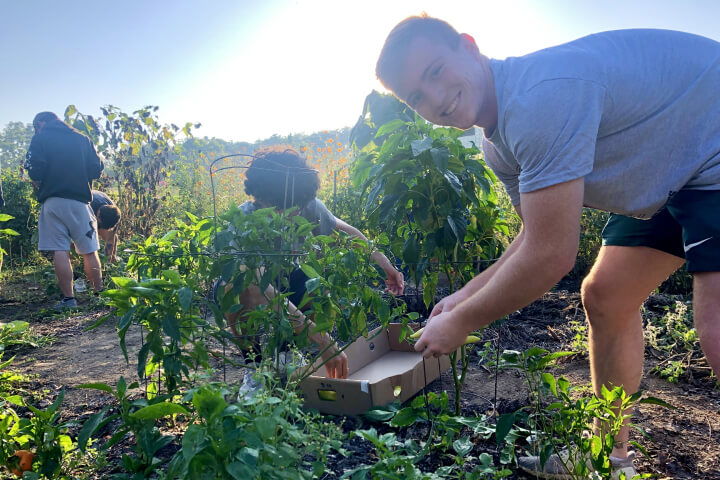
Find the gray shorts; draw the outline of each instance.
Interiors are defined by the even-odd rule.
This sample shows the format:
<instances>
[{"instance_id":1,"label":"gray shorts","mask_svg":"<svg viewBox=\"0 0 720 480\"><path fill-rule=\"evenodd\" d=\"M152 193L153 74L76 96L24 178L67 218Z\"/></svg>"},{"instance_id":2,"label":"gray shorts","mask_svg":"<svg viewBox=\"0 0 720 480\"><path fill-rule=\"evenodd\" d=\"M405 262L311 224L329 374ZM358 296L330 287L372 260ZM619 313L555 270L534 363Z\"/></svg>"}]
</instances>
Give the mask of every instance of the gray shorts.
<instances>
[{"instance_id":1,"label":"gray shorts","mask_svg":"<svg viewBox=\"0 0 720 480\"><path fill-rule=\"evenodd\" d=\"M86 254L94 252L99 249L96 220L89 204L74 200L57 197L50 197L44 201L41 207L38 224L38 250L43 251L69 251L71 242L74 243L76 252L80 254Z\"/></svg>"}]
</instances>

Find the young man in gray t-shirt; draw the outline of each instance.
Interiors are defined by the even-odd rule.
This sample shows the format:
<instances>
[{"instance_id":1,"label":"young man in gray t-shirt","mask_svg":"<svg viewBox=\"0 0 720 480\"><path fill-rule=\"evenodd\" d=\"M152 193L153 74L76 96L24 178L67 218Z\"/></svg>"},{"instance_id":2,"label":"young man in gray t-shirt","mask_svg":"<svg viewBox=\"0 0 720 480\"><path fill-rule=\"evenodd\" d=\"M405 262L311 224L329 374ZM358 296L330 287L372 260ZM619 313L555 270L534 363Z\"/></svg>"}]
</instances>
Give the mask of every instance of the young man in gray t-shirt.
<instances>
[{"instance_id":1,"label":"young man in gray t-shirt","mask_svg":"<svg viewBox=\"0 0 720 480\"><path fill-rule=\"evenodd\" d=\"M395 94L430 122L466 129L475 126L484 128L486 160L506 187L523 222L523 230L495 265L437 304L416 347L430 357L455 350L470 331L484 326L538 299L572 268L578 248L581 212L583 205L615 213L604 232L604 245L582 289L583 302L590 325L591 374L598 394L602 385L623 386L628 393L638 390L644 354L640 307L647 296L686 260L694 278L694 320L705 355L716 374L720 374L720 99L720 42L685 33L657 30L630 30L600 33L521 57L495 61L481 54L471 36L459 33L442 20L424 16L408 18L396 26L388 37L377 65L378 78ZM616 437L612 460L617 474L634 472L627 453L627 427ZM550 461L541 467L537 457L526 457L520 466L545 478L559 478L564 474L561 462Z\"/></svg>"}]
</instances>

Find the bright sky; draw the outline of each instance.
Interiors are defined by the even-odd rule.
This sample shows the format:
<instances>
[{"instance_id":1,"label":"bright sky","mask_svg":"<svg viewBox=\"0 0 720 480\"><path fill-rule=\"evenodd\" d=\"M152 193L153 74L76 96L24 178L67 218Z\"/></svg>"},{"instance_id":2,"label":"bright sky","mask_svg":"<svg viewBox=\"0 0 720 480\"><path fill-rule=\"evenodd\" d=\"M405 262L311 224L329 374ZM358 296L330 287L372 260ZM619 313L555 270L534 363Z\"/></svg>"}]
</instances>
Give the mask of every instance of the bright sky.
<instances>
[{"instance_id":1,"label":"bright sky","mask_svg":"<svg viewBox=\"0 0 720 480\"><path fill-rule=\"evenodd\" d=\"M621 28L650 27L688 31L720 40L720 2L713 0L493 0L353 0L230 0L194 1L0 0L0 128L10 121L30 122L37 111L50 110L61 115L68 104L75 104L82 113L99 114L99 106L112 104L128 112L146 105L158 105L161 123L202 122L198 135L250 142L275 134L304 133L353 125L360 114L365 96L374 88L381 88L374 75L374 65L385 36L400 19L423 11L448 21L461 31L473 34L482 52L496 58L520 55L595 32Z\"/></svg>"}]
</instances>

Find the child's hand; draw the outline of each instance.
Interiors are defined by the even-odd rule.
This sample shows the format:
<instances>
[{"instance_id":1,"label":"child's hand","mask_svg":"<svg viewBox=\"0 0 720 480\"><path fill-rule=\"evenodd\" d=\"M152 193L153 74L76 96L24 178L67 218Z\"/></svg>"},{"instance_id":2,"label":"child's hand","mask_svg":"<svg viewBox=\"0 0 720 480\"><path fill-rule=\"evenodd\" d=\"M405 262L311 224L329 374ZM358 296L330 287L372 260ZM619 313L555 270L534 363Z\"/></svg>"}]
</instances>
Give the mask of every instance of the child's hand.
<instances>
[{"instance_id":1,"label":"child's hand","mask_svg":"<svg viewBox=\"0 0 720 480\"><path fill-rule=\"evenodd\" d=\"M348 356L343 352L339 352L338 348L333 341L333 345L325 349L321 356L325 364L328 378L334 378L345 379L348 375Z\"/></svg>"},{"instance_id":2,"label":"child's hand","mask_svg":"<svg viewBox=\"0 0 720 480\"><path fill-rule=\"evenodd\" d=\"M386 270L386 275L387 277L385 281L386 285L386 290L394 295L401 295L404 290L404 278L403 273L393 268Z\"/></svg>"}]
</instances>

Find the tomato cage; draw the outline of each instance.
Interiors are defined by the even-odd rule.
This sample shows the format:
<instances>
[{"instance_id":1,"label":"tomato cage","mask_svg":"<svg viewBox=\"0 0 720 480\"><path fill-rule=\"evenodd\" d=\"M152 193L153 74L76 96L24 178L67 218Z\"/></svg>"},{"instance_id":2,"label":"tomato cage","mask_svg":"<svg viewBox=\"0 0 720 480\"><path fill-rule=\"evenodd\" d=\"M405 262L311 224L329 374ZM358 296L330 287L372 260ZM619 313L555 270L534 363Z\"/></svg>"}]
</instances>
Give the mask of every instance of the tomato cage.
<instances>
[{"instance_id":1,"label":"tomato cage","mask_svg":"<svg viewBox=\"0 0 720 480\"><path fill-rule=\"evenodd\" d=\"M128 265L132 264L138 281L127 279L122 280L127 290L156 288L174 290L176 295L164 302L145 300L148 309L159 312L164 308L168 311L177 300L183 307L183 312L177 312L178 325L169 325L169 321L175 314L157 314L167 320L153 331L172 337L172 345L187 341L196 346L214 338L222 347L221 364L223 381L227 379L227 364L238 364L228 356L226 348L232 344L238 346L245 367L251 354L254 359L259 352L258 345L269 339L268 344L282 347L281 343L287 341L288 332L279 332L274 328L245 328L245 323L236 325L231 317L247 307L238 295L243 286L256 281L271 310L278 312L279 320L292 320L291 315L298 316L299 308L288 314L284 308L276 308L289 297L288 272L298 270L302 258L308 255L296 244L288 240L297 230L291 229L302 222L288 222L286 216L269 213L276 225L290 225L288 233L278 229L278 241L244 243L238 238L243 232L234 230L236 225L252 228L251 215L239 215L242 205L232 207L225 218L219 208L218 195L218 175L250 169L257 156L238 153L215 158L208 167L212 204L212 218L191 217L194 224L182 225L151 242L146 242L127 252L131 254ZM255 164L253 171L262 171L273 183L275 190L279 192L281 207L295 204L299 172L317 175L317 170L310 168L285 167L272 161L269 169ZM145 344L145 336L157 335L146 331L148 323L137 315L138 309L123 311L122 306L118 313L123 319L123 336L131 324L140 326L141 343ZM252 205L249 212L269 205ZM177 283L169 285L168 274ZM276 231L265 231L265 239ZM271 299L265 292L274 289ZM280 213L284 208L276 208L276 213ZM183 351L172 346L171 351Z\"/></svg>"},{"instance_id":2,"label":"tomato cage","mask_svg":"<svg viewBox=\"0 0 720 480\"><path fill-rule=\"evenodd\" d=\"M249 154L229 154L217 158L211 162L208 168L213 206L213 217L217 221L217 190L215 180L217 174L224 171L239 170L248 170L256 156ZM285 176L276 179L284 185L284 192L283 205L287 206L295 204L295 190L298 174L308 173L317 175L320 171L307 167L288 167L267 159L268 163L272 164L285 171ZM256 171L263 171L276 174L279 173L277 169L269 169L256 166L252 168ZM229 159L232 161L237 160L246 164L235 163L230 165L221 166L217 166L218 163Z\"/></svg>"}]
</instances>

